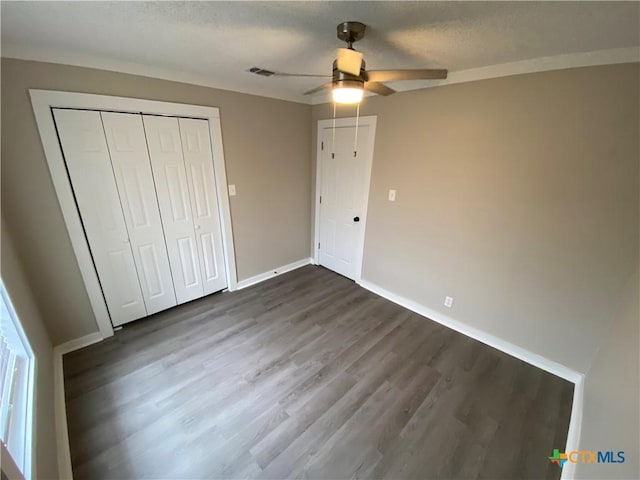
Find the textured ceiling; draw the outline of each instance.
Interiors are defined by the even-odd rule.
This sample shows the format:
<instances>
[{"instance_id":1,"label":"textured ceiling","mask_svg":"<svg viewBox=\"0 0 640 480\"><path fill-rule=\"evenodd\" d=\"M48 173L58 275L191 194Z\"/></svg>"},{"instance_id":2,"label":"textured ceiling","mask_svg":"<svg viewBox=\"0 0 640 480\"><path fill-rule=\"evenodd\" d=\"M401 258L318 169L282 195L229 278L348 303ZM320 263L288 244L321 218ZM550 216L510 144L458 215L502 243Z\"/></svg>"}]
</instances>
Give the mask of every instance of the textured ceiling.
<instances>
[{"instance_id":1,"label":"textured ceiling","mask_svg":"<svg viewBox=\"0 0 640 480\"><path fill-rule=\"evenodd\" d=\"M319 79L297 78L261 78L246 72L252 65L280 71L329 74L336 48L344 45L336 38L335 27L340 21L357 20L367 24L367 36L355 46L363 52L369 69L406 68L446 68L463 78L465 72L484 67L558 56L561 62L586 52L600 51L591 63L613 63L622 56L628 60L630 47L640 46L640 2L222 2L2 2L2 56L50 61L144 74L303 102L310 100L301 93L319 84ZM402 82L390 86L400 89L423 88L429 82ZM558 69L563 63L546 62Z\"/></svg>"}]
</instances>

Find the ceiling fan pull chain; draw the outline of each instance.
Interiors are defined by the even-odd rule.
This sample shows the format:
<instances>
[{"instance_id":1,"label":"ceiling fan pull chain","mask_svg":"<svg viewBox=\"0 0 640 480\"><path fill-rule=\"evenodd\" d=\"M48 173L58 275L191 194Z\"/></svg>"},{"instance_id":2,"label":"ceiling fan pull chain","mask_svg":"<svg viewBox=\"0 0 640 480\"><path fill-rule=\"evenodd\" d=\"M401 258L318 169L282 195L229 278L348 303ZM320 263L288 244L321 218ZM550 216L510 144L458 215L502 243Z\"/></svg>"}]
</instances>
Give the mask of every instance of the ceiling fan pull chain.
<instances>
[{"instance_id":1,"label":"ceiling fan pull chain","mask_svg":"<svg viewBox=\"0 0 640 480\"><path fill-rule=\"evenodd\" d=\"M359 113L360 105L358 102L357 107L356 121L355 130L354 151L354 157L358 156L357 155L357 149L358 135L359 117Z\"/></svg>"},{"instance_id":2,"label":"ceiling fan pull chain","mask_svg":"<svg viewBox=\"0 0 640 480\"><path fill-rule=\"evenodd\" d=\"M333 118L332 139L332 149L331 147L332 154L332 158L334 158L335 149L334 148L335 144L335 140L336 110L337 105L334 101L333 108Z\"/></svg>"}]
</instances>

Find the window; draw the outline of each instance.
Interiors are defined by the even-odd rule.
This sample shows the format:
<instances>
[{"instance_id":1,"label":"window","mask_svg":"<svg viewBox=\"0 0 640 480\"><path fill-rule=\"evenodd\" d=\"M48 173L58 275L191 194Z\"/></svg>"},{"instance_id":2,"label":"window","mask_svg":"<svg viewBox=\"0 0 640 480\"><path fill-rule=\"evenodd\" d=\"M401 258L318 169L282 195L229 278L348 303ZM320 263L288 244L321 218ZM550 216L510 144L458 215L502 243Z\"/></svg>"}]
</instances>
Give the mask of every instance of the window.
<instances>
[{"instance_id":1,"label":"window","mask_svg":"<svg viewBox=\"0 0 640 480\"><path fill-rule=\"evenodd\" d=\"M33 387L34 377L34 356L3 284L0 279L0 421L0 437L4 448L8 451L19 470L26 479L31 478L31 447Z\"/></svg>"}]
</instances>

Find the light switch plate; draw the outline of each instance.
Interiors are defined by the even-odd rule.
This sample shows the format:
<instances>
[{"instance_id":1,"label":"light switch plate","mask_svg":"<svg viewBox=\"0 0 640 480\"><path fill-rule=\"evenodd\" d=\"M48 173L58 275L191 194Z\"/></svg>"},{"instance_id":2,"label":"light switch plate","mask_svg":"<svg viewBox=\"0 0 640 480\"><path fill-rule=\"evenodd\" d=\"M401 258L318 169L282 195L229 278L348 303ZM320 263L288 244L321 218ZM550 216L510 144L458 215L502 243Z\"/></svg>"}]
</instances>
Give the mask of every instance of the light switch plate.
<instances>
[{"instance_id":1,"label":"light switch plate","mask_svg":"<svg viewBox=\"0 0 640 480\"><path fill-rule=\"evenodd\" d=\"M396 190L394 189L390 189L389 192L388 196L388 200L393 202L394 201L396 200Z\"/></svg>"},{"instance_id":2,"label":"light switch plate","mask_svg":"<svg viewBox=\"0 0 640 480\"><path fill-rule=\"evenodd\" d=\"M236 196L236 188L235 184L233 184L228 186L229 190L229 196Z\"/></svg>"}]
</instances>

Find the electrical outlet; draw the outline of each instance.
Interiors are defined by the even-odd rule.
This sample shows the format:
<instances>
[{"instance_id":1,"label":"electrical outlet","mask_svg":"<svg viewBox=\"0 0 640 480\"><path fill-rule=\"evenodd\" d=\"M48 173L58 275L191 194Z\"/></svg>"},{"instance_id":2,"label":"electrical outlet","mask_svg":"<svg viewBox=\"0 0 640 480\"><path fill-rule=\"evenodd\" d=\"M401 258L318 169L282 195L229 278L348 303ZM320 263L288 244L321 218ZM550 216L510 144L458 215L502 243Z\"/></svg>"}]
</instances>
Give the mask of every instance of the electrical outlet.
<instances>
[{"instance_id":1,"label":"electrical outlet","mask_svg":"<svg viewBox=\"0 0 640 480\"><path fill-rule=\"evenodd\" d=\"M450 308L451 308L453 303L453 298L449 296L447 296L445 297L444 306Z\"/></svg>"},{"instance_id":2,"label":"electrical outlet","mask_svg":"<svg viewBox=\"0 0 640 480\"><path fill-rule=\"evenodd\" d=\"M229 184L229 196L236 196L236 188L235 184L231 184L230 186Z\"/></svg>"},{"instance_id":3,"label":"electrical outlet","mask_svg":"<svg viewBox=\"0 0 640 480\"><path fill-rule=\"evenodd\" d=\"M394 202L396 199L396 190L394 189L390 189L389 192L388 196L388 200Z\"/></svg>"}]
</instances>

